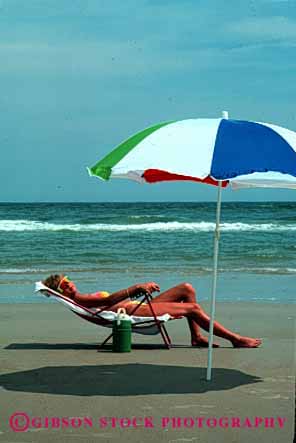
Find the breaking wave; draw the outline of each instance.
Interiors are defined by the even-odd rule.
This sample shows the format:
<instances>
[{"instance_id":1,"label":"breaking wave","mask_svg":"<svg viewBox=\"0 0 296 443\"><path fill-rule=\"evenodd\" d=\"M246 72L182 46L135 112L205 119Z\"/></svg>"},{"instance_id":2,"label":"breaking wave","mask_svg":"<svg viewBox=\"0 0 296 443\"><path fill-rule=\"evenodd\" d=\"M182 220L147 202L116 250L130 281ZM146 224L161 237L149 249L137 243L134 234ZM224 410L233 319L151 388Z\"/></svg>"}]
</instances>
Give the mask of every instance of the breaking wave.
<instances>
[{"instance_id":1,"label":"breaking wave","mask_svg":"<svg viewBox=\"0 0 296 443\"><path fill-rule=\"evenodd\" d=\"M40 231L72 231L76 232L105 231L157 231L172 232L176 231L207 232L214 231L215 227L215 223L200 221L202 222L180 222L176 221L166 222L161 222L134 224L106 224L102 223L86 224L62 224L45 222L28 220L0 220L0 231L11 232ZM282 225L273 223L251 224L236 222L238 223L221 223L221 231L252 231L271 232L296 231L296 224L290 224Z\"/></svg>"}]
</instances>

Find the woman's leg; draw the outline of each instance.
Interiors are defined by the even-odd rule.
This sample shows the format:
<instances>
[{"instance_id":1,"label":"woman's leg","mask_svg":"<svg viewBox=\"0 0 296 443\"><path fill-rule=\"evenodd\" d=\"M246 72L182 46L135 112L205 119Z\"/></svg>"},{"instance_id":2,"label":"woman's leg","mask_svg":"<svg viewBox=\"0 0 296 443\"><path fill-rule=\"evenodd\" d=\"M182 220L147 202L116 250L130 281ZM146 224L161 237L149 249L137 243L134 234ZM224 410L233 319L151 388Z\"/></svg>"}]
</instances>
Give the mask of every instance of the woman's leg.
<instances>
[{"instance_id":1,"label":"woman's leg","mask_svg":"<svg viewBox=\"0 0 296 443\"><path fill-rule=\"evenodd\" d=\"M202 309L199 304L193 303L163 302L158 302L153 304L154 311L157 316L167 313L175 317L184 316L191 319L204 329L209 331L210 318ZM230 341L234 347L257 347L261 344L261 340L253 338L241 336L229 330L219 323L215 321L214 324L214 334ZM150 316L151 314L148 305L141 305L137 310L137 315L142 316ZM133 304L127 304L126 307L127 313L130 313L134 306ZM196 337L197 341L200 337Z\"/></svg>"},{"instance_id":2,"label":"woman's leg","mask_svg":"<svg viewBox=\"0 0 296 443\"><path fill-rule=\"evenodd\" d=\"M152 303L158 303L169 302L169 303L173 302L196 303L196 294L195 290L191 284L187 283L182 283L170 289L153 298ZM191 317L187 317L187 319L191 335L191 342L192 346L204 347L208 346L208 339L202 335L200 328L197 322ZM219 345L214 342L213 346L218 347Z\"/></svg>"},{"instance_id":3,"label":"woman's leg","mask_svg":"<svg viewBox=\"0 0 296 443\"><path fill-rule=\"evenodd\" d=\"M153 303L164 302L190 302L195 303L196 301L196 293L192 285L188 283L182 283L170 289L169 289L158 295L154 297L153 298Z\"/></svg>"}]
</instances>

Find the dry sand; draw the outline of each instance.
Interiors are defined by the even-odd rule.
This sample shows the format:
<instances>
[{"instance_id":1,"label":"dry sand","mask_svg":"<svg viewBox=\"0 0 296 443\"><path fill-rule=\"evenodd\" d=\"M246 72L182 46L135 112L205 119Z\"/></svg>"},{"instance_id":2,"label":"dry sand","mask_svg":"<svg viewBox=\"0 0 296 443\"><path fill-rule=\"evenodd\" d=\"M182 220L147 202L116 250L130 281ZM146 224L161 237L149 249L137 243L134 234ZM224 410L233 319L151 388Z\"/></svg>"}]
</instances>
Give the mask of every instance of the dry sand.
<instances>
[{"instance_id":1,"label":"dry sand","mask_svg":"<svg viewBox=\"0 0 296 443\"><path fill-rule=\"evenodd\" d=\"M263 338L263 346L258 349L233 349L227 341L216 339L223 347L214 351L213 381L205 382L207 350L188 348L189 338L186 320L171 321L168 328L176 347L170 350L162 349L159 335L150 338L133 335L134 348L130 354L113 354L110 348L97 352L95 345L105 337L108 330L89 324L57 304L46 304L0 305L1 374L0 378L1 442L48 442L54 440L62 442L115 442L119 441L142 442L245 442L256 441L274 443L293 441L294 423L295 369L295 306L291 305L249 303L223 304L217 306L216 314L219 321L242 334ZM42 417L42 428L30 426L26 432L13 432L9 425L9 417L17 411L24 412L30 417ZM147 427L120 428L121 417L126 417L122 425L137 416L136 425L146 418ZM65 417L64 428L52 428L52 423L58 426L58 421L46 423L45 417ZM239 418L235 423L245 427L221 427L227 419L218 422L220 417ZM265 427L264 422L255 427L256 418L275 418L266 422L270 427ZM173 417L180 417L179 428L173 428ZM70 417L81 417L81 428L78 418L68 427ZM162 427L162 417L168 417L168 426ZM107 427L101 427L97 419L105 417L100 424L107 423ZM112 428L111 417L114 417L116 427ZM16 424L20 426L26 422L20 419Z\"/></svg>"}]
</instances>

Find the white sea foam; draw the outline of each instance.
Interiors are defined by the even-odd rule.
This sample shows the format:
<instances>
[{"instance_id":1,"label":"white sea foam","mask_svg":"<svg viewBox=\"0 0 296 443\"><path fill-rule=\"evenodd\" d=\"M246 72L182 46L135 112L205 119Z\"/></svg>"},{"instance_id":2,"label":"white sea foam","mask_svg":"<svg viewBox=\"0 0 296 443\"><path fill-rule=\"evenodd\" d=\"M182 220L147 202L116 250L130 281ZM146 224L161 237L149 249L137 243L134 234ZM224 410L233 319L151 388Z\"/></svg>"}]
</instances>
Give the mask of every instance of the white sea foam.
<instances>
[{"instance_id":1,"label":"white sea foam","mask_svg":"<svg viewBox=\"0 0 296 443\"><path fill-rule=\"evenodd\" d=\"M220 270L220 272L232 272L245 273L266 274L276 274L283 275L296 274L296 268L276 267L242 267L244 268L224 269Z\"/></svg>"},{"instance_id":2,"label":"white sea foam","mask_svg":"<svg viewBox=\"0 0 296 443\"><path fill-rule=\"evenodd\" d=\"M148 218L146 219L153 218L164 218L167 216L165 215L156 214L154 215L144 214L142 215L132 215L128 217L131 219L135 219Z\"/></svg>"},{"instance_id":3,"label":"white sea foam","mask_svg":"<svg viewBox=\"0 0 296 443\"><path fill-rule=\"evenodd\" d=\"M215 227L215 223L200 221L202 222L180 222L176 221L170 222L162 222L135 224L106 224L102 223L92 224L59 224L28 220L0 220L0 231L4 231L8 232L12 231L16 232L33 231L74 231L78 232L95 231L181 231L204 232L214 231ZM255 224L239 223L221 223L221 231L264 231L268 232L285 231L292 231L296 230L296 224L281 225L270 223Z\"/></svg>"},{"instance_id":4,"label":"white sea foam","mask_svg":"<svg viewBox=\"0 0 296 443\"><path fill-rule=\"evenodd\" d=\"M255 274L270 274L287 275L296 274L296 268L278 267L239 267L235 268L231 267L225 267L219 268L219 273L232 273ZM11 274L19 275L27 274L54 273L56 269L52 268L6 268L2 267L0 270L0 275ZM91 268L89 267L83 268L67 266L67 272L76 273L97 273L122 272L121 268L116 269L112 268L113 269L99 267ZM184 274L193 273L195 274L206 275L213 272L213 267L198 267L194 266L193 268L188 268L183 271ZM138 270L139 273L147 271L147 267ZM158 269L161 273L166 272L173 272L168 270ZM150 272L157 272L156 268L152 268ZM178 270L182 275L182 269Z\"/></svg>"},{"instance_id":5,"label":"white sea foam","mask_svg":"<svg viewBox=\"0 0 296 443\"><path fill-rule=\"evenodd\" d=\"M33 273L46 272L48 271L44 269L40 269L22 268L10 268L4 269L6 268L0 268L0 274L20 274Z\"/></svg>"}]
</instances>

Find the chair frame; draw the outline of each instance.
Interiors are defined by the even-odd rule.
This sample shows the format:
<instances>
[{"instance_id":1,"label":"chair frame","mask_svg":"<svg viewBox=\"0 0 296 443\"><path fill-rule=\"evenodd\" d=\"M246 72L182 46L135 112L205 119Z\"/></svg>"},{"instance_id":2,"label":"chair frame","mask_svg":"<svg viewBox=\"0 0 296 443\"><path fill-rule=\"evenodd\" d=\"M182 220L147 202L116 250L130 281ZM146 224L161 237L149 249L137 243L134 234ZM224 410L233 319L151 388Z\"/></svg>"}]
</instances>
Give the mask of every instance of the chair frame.
<instances>
[{"instance_id":1,"label":"chair frame","mask_svg":"<svg viewBox=\"0 0 296 443\"><path fill-rule=\"evenodd\" d=\"M170 349L172 344L171 341L170 337L164 324L159 320L158 320L154 310L151 302L153 299L150 293L144 293L140 295L143 297L139 304L138 303L129 315L133 315L141 305L145 302L147 303L154 319L154 323L151 323L156 325L163 340L164 344L167 349ZM99 347L103 347L113 336L113 331L104 341ZM146 322L147 323L151 322L151 320ZM144 325L144 322L140 323Z\"/></svg>"},{"instance_id":2,"label":"chair frame","mask_svg":"<svg viewBox=\"0 0 296 443\"><path fill-rule=\"evenodd\" d=\"M134 315L141 305L146 302L151 312L153 318L146 321L142 321L132 326L132 332L137 333L137 331L133 331L133 327L135 328L142 325L146 324L147 329L151 326L156 326L161 336L165 346L167 349L171 349L172 343L170 337L166 328L163 321L159 320L156 315L153 306L152 302L153 298L150 293L143 293L139 296L143 298L136 304L130 315ZM80 317L97 325L104 327L110 327L110 321L100 317L100 323L98 323L99 314L104 311L106 311L106 305L101 309L94 311L55 291L50 288L44 286L44 289L37 289L36 292L47 293L63 300L76 306L90 315L90 317L87 316L72 310L73 313ZM113 332L99 345L99 349L100 348L104 347L113 336ZM119 302L114 302L112 305L108 306L109 310L113 306Z\"/></svg>"}]
</instances>

